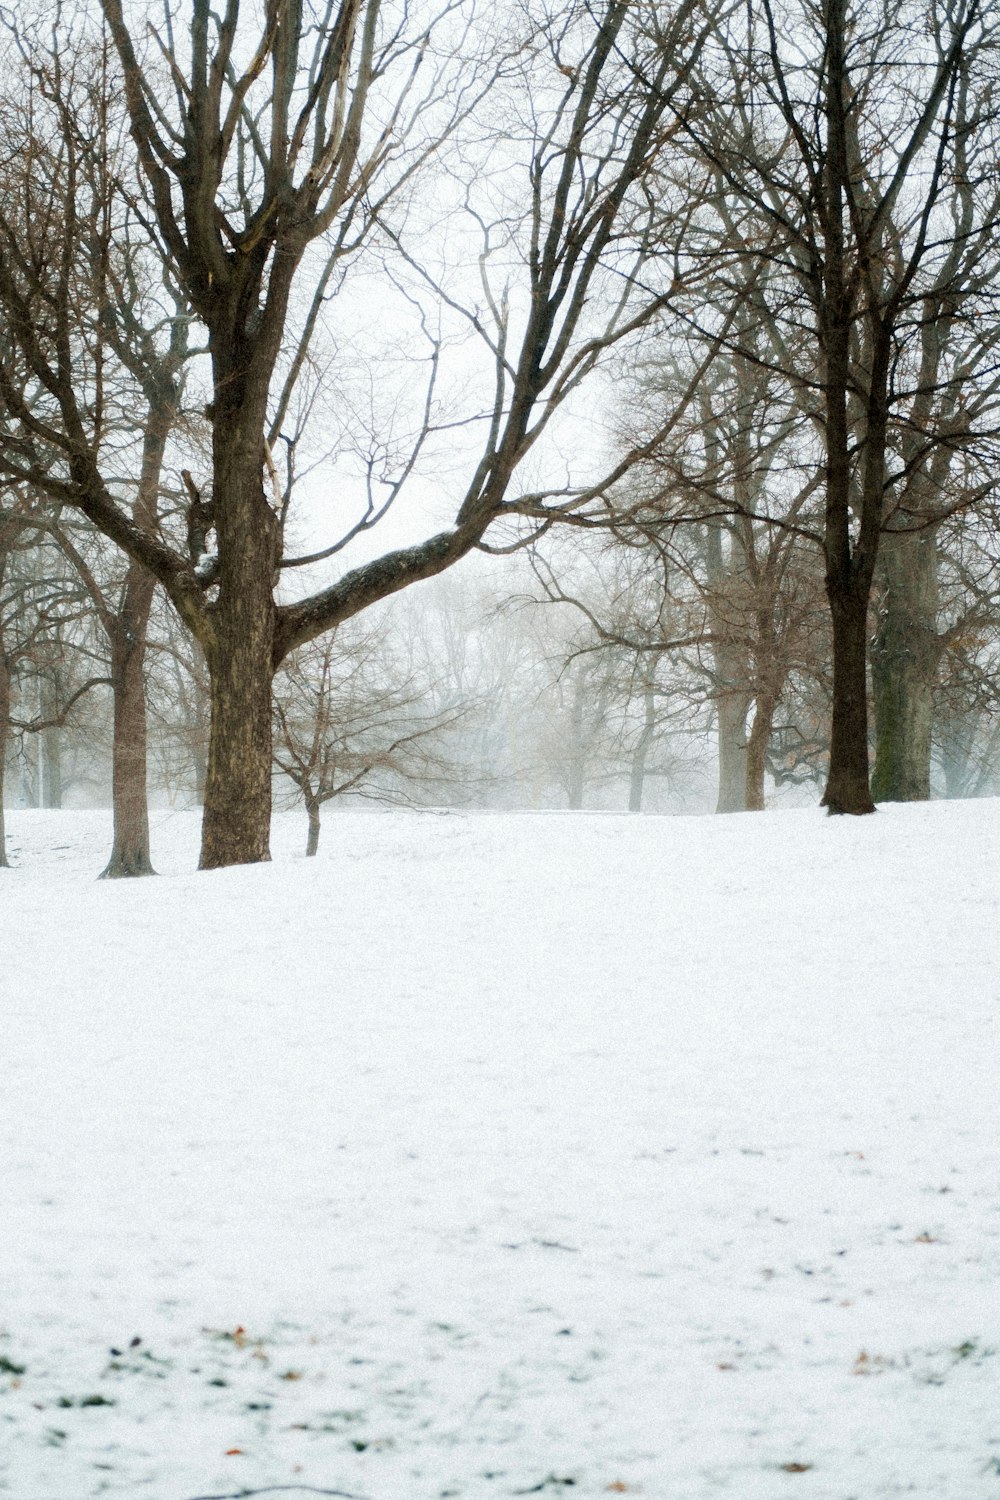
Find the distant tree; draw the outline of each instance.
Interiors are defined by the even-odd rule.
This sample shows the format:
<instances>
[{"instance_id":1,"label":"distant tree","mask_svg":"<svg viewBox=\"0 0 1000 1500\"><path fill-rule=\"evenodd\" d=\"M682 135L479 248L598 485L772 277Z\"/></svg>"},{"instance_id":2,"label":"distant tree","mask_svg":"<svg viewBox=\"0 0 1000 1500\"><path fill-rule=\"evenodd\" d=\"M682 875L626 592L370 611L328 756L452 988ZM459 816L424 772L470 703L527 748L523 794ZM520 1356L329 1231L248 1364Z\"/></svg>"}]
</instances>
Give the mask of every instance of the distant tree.
<instances>
[{"instance_id":1,"label":"distant tree","mask_svg":"<svg viewBox=\"0 0 1000 1500\"><path fill-rule=\"evenodd\" d=\"M142 228L144 209L123 191L123 123L106 47L57 27L57 36L74 45L21 46L26 89L12 92L0 108L2 222L12 244L0 274L0 294L10 334L0 366L0 398L3 413L0 466L14 482L48 498L54 509L49 528L73 566L106 638L114 714L112 765L113 843L104 876L151 874L148 825L144 672L146 629L157 579L138 559L108 563L108 542L92 545L76 504L86 479L72 457L73 444L90 442L132 523L157 533L165 453L178 419L188 345L188 318ZM60 405L60 385L69 393Z\"/></svg>"},{"instance_id":2,"label":"distant tree","mask_svg":"<svg viewBox=\"0 0 1000 1500\"><path fill-rule=\"evenodd\" d=\"M997 192L993 168L998 142L995 61L1000 15L974 0L946 0L927 9L830 1L819 8L802 2L778 12L766 0L758 10L727 22L700 80L701 102L682 122L694 146L719 177L718 214L705 236L703 254L771 268L754 303L760 327L771 344L770 364L792 381L802 408L823 440L825 583L832 619L833 699L830 768L823 800L831 812L873 812L869 781L867 654L869 604L884 526L923 528L933 519L923 504L911 515L906 494L916 466L926 468L942 450L963 456L974 501L985 479L980 467L993 417L980 420L976 393L986 373L979 361L956 360L947 374L926 354L955 320L996 330ZM942 380L958 383L941 398Z\"/></svg>"},{"instance_id":3,"label":"distant tree","mask_svg":"<svg viewBox=\"0 0 1000 1500\"><path fill-rule=\"evenodd\" d=\"M445 749L448 732L457 726L466 712L462 705L436 711L428 708L428 683L396 658L389 635L382 625L373 623L363 630L344 628L290 654L274 681L274 763L300 792L308 816L307 855L315 855L319 845L322 805L345 794L401 805L411 801L416 786L425 791L433 783L445 784L456 776Z\"/></svg>"},{"instance_id":4,"label":"distant tree","mask_svg":"<svg viewBox=\"0 0 1000 1500\"><path fill-rule=\"evenodd\" d=\"M57 523L53 508L40 496L10 491L0 509L0 863L5 863L2 811L7 763L14 743L21 745L22 782L39 806L60 808L67 779L64 758L64 732L71 723L79 739L81 709L95 688L111 685L102 660L94 649L91 614L84 589L53 538ZM26 740L31 744L30 756L24 753Z\"/></svg>"}]
</instances>

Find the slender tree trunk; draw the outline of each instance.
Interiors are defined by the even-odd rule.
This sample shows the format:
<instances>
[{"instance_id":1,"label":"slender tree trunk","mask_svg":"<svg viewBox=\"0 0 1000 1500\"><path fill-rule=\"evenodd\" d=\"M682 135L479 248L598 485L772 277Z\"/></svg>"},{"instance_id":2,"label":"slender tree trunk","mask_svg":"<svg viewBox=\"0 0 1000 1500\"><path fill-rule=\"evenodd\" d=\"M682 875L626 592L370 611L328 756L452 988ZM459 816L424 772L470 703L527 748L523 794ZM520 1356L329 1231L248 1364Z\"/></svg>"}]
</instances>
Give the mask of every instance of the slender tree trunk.
<instances>
[{"instance_id":1,"label":"slender tree trunk","mask_svg":"<svg viewBox=\"0 0 1000 1500\"><path fill-rule=\"evenodd\" d=\"M577 671L574 682L571 710L570 760L568 788L568 806L570 810L581 810L583 806L585 779L586 749L584 742L584 707L587 685L587 672L582 668Z\"/></svg>"},{"instance_id":2,"label":"slender tree trunk","mask_svg":"<svg viewBox=\"0 0 1000 1500\"><path fill-rule=\"evenodd\" d=\"M318 850L321 827L321 804L319 798L306 796L306 806L308 818L308 830L306 852L306 856L315 856Z\"/></svg>"},{"instance_id":3,"label":"slender tree trunk","mask_svg":"<svg viewBox=\"0 0 1000 1500\"><path fill-rule=\"evenodd\" d=\"M112 853L101 878L116 878L154 874L150 853L147 787L147 723L144 679L145 635L154 588L152 577L133 563L125 593L131 604L113 631L111 645L114 724L113 747L113 811L114 829Z\"/></svg>"},{"instance_id":4,"label":"slender tree trunk","mask_svg":"<svg viewBox=\"0 0 1000 1500\"><path fill-rule=\"evenodd\" d=\"M195 639L191 643L194 656L189 676L190 698L184 701L186 734L185 740L190 756L194 785L194 799L198 807L204 806L207 773L208 733L210 717L210 703L209 680L201 642Z\"/></svg>"},{"instance_id":5,"label":"slender tree trunk","mask_svg":"<svg viewBox=\"0 0 1000 1500\"><path fill-rule=\"evenodd\" d=\"M773 722L779 699L777 695L762 692L757 694L753 721L747 741L746 756L746 809L754 811L764 810L765 804L764 796L767 752L769 747L773 728Z\"/></svg>"},{"instance_id":6,"label":"slender tree trunk","mask_svg":"<svg viewBox=\"0 0 1000 1500\"><path fill-rule=\"evenodd\" d=\"M651 685L644 688L644 721L642 731L635 746L631 760L630 775L629 812L641 812L648 752L655 733L655 698Z\"/></svg>"},{"instance_id":7,"label":"slender tree trunk","mask_svg":"<svg viewBox=\"0 0 1000 1500\"><path fill-rule=\"evenodd\" d=\"M62 755L62 732L59 727L53 726L40 732L40 764L41 772L40 805L47 809L61 809L63 796ZM56 718L61 708L58 680L46 676L41 679L41 689L40 698L42 719Z\"/></svg>"},{"instance_id":8,"label":"slender tree trunk","mask_svg":"<svg viewBox=\"0 0 1000 1500\"><path fill-rule=\"evenodd\" d=\"M4 648L3 631L3 619L0 615L0 868L9 868L6 850L6 843L4 809L6 758L10 732L10 709L11 693L10 668ZM9 545L17 533L0 531L0 591L2 587L9 556Z\"/></svg>"},{"instance_id":9,"label":"slender tree trunk","mask_svg":"<svg viewBox=\"0 0 1000 1500\"><path fill-rule=\"evenodd\" d=\"M0 868L8 868L9 864L6 853L4 804L5 786L6 754L9 736L10 682L9 670L3 651L2 639L0 642Z\"/></svg>"},{"instance_id":10,"label":"slender tree trunk","mask_svg":"<svg viewBox=\"0 0 1000 1500\"><path fill-rule=\"evenodd\" d=\"M859 436L859 411L853 408L854 423L849 422L849 406L856 383L852 379L852 336L854 332L854 293L845 258L847 212L844 205L854 185L847 141L849 111L846 0L825 0L824 17L827 45L825 111L828 131L824 201L826 253L825 275L819 297L821 339L825 364L824 379L827 460L824 534L827 595L832 616L833 676L830 768L822 803L831 814L867 814L875 811L869 785L867 702L867 612L876 557L881 514L889 347L885 329L868 327L871 365L865 404L863 478L856 490L852 488L852 450ZM852 541L852 502L857 515L858 540Z\"/></svg>"},{"instance_id":11,"label":"slender tree trunk","mask_svg":"<svg viewBox=\"0 0 1000 1500\"><path fill-rule=\"evenodd\" d=\"M120 614L104 618L110 644L114 701L113 776L113 848L102 878L152 875L148 809L148 739L144 673L148 626L156 585L152 574L133 560L128 568ZM160 482L166 444L176 416L179 383L166 369L159 371L160 381L150 389L139 484L132 519L139 525L154 531L158 523ZM178 324L171 334L172 349L178 360L186 338Z\"/></svg>"},{"instance_id":12,"label":"slender tree trunk","mask_svg":"<svg viewBox=\"0 0 1000 1500\"><path fill-rule=\"evenodd\" d=\"M733 640L734 624L725 602L736 568L724 558L721 522L708 523L706 531L706 569L710 587L709 614L714 643L712 651L717 721L718 777L717 813L740 812L746 808L746 723L751 701L747 688L748 672L747 654L744 646ZM717 446L714 427L710 423L707 441L713 454ZM737 542L731 536L730 544L736 550Z\"/></svg>"},{"instance_id":13,"label":"slender tree trunk","mask_svg":"<svg viewBox=\"0 0 1000 1500\"><path fill-rule=\"evenodd\" d=\"M870 648L876 743L872 790L875 802L929 800L933 699L939 656L937 628L937 546L932 530L908 536L884 537L880 553L880 570L884 590L877 629Z\"/></svg>"}]
</instances>

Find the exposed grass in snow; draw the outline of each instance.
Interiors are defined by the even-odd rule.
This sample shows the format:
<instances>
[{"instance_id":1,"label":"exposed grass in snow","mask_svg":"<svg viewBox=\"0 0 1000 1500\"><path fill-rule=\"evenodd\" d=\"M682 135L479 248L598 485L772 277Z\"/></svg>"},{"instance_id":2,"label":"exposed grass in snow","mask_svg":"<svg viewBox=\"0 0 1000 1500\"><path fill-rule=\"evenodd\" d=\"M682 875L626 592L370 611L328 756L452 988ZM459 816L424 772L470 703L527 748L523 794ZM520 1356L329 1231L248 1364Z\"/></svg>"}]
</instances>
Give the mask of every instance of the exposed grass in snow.
<instances>
[{"instance_id":1,"label":"exposed grass in snow","mask_svg":"<svg viewBox=\"0 0 1000 1500\"><path fill-rule=\"evenodd\" d=\"M1000 1228L996 1143L1000 803L891 808L862 821L797 812L718 819L374 814L331 816L318 860L301 859L302 819L278 820L272 866L195 875L196 818L161 814L153 843L159 880L96 883L107 852L107 817L91 814L8 814L14 870L0 872L3 1071L0 1080L0 1493L16 1500L82 1500L101 1495L191 1500L273 1487L294 1499L319 1490L385 1500L639 1493L652 1500L984 1499L1000 1495Z\"/></svg>"}]
</instances>

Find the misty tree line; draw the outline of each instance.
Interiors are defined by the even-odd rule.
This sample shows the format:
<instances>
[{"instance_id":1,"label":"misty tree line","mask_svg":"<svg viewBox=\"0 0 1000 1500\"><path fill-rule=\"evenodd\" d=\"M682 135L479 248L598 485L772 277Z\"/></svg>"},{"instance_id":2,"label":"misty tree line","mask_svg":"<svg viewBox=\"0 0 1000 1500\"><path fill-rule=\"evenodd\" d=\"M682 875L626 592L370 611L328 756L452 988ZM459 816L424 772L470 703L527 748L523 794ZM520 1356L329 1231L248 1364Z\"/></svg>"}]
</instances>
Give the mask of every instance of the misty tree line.
<instances>
[{"instance_id":1,"label":"misty tree line","mask_svg":"<svg viewBox=\"0 0 1000 1500\"><path fill-rule=\"evenodd\" d=\"M632 808L656 774L684 775L683 735L717 733L720 809L762 806L766 780L817 780L830 812L864 813L890 798L948 792L990 787L994 712L998 221L997 12L975 0L915 4L765 3L748 13L711 0L409 5L380 0L127 6L108 0L65 14L45 3L6 27L0 125L0 629L0 714L23 785L43 779L68 715L110 690L115 838L109 874L149 869L146 809L150 725L165 717L167 662L204 726L202 867L267 858L274 764L310 805L312 836L324 794L447 783L477 695L443 690L446 654L424 642L420 590L394 647L384 646L385 601L475 553L524 553L543 637L535 667L567 704L562 759L568 804L582 805L587 779L625 777ZM357 745L377 716L387 734L370 769ZM416 540L377 549L399 516ZM518 611L484 612L498 641Z\"/></svg>"},{"instance_id":2,"label":"misty tree line","mask_svg":"<svg viewBox=\"0 0 1000 1500\"><path fill-rule=\"evenodd\" d=\"M711 779L712 704L694 688L684 701L675 682L670 717L658 712L653 744L639 726L645 706L633 667L620 653L593 655L593 642L568 611L556 620L531 602L530 579L501 570L509 591L498 606L495 578L456 579L323 639L291 657L274 682L275 793L279 805L302 804L308 815L310 853L318 846L321 809L339 796L405 806L511 808L653 808L703 806ZM52 808L106 803L110 787L112 746L110 653L92 600L77 570L49 538L22 534L21 546L7 558L7 615L0 625L11 690L7 713L7 804ZM158 804L186 808L203 798L209 731L207 672L167 608L155 601L147 632L146 681L149 791ZM70 544L109 593L122 586L113 553L91 535L89 548Z\"/></svg>"}]
</instances>

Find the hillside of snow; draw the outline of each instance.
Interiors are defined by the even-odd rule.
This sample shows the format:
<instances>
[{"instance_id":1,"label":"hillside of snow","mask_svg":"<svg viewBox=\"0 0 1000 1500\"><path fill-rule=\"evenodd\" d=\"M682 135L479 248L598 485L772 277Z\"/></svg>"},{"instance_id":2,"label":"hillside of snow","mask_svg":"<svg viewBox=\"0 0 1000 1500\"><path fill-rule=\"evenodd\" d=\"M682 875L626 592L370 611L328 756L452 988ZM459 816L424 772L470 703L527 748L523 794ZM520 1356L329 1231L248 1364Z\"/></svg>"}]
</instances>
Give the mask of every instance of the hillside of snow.
<instances>
[{"instance_id":1,"label":"hillside of snow","mask_svg":"<svg viewBox=\"0 0 1000 1500\"><path fill-rule=\"evenodd\" d=\"M347 813L327 818L319 858L304 860L302 816L277 819L272 865L196 875L197 817L157 814L153 881L96 882L110 845L106 813L9 813L8 843L17 868L0 871L0 1491L13 1500L184 1500L255 1492L394 1500L633 1494L652 1500L873 1500L995 1500L1000 1493L1000 1192L998 1181L1000 802L886 808L873 818L828 820L818 810L700 819L592 815Z\"/></svg>"}]
</instances>

